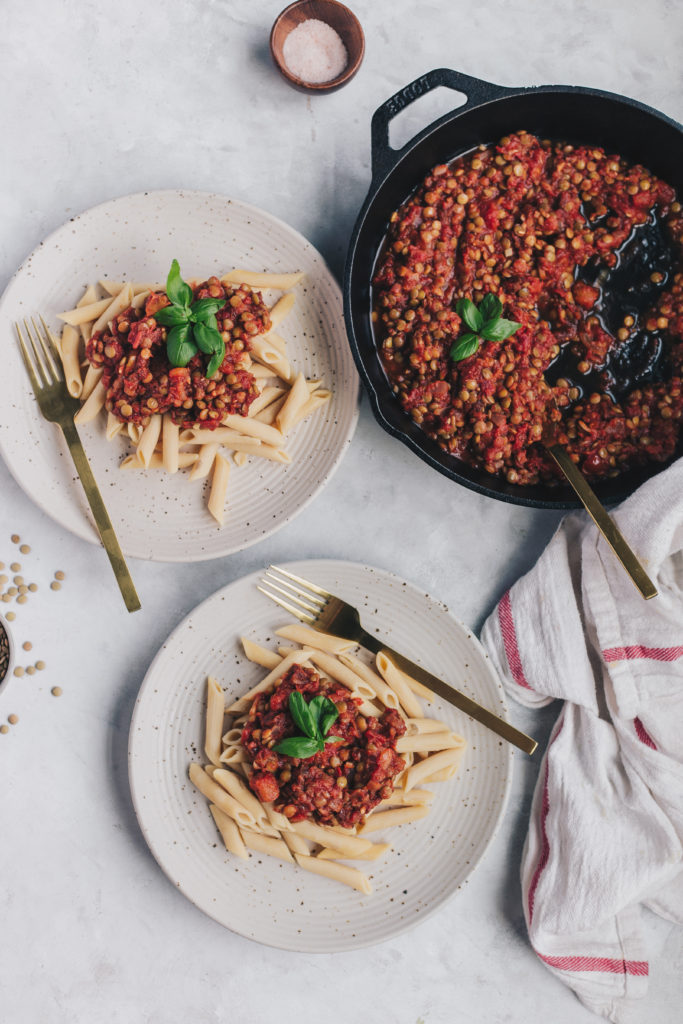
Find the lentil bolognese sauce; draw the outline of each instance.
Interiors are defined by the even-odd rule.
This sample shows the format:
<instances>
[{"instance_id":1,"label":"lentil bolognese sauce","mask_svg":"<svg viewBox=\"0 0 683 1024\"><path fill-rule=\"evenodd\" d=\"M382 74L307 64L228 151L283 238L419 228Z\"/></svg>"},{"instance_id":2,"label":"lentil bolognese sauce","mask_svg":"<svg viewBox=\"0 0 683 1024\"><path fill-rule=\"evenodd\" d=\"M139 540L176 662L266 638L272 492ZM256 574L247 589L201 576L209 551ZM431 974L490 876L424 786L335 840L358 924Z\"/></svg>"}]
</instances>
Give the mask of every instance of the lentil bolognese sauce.
<instances>
[{"instance_id":1,"label":"lentil bolognese sauce","mask_svg":"<svg viewBox=\"0 0 683 1024\"><path fill-rule=\"evenodd\" d=\"M225 285L215 276L193 288L194 299L225 299L225 303L216 313L217 327L225 344L225 356L216 374L210 379L204 375L202 355L198 353L184 366L172 366L166 352L167 330L154 319L154 314L171 303L165 292L153 292L147 298L143 309L129 307L113 319L106 329L94 333L86 347L86 356L92 366L103 369L102 380L106 389L105 408L121 421L145 426L153 414L168 412L173 420L182 427L216 428L227 414L247 415L251 403L259 394L254 376L246 369L250 338L268 331L271 325L269 311L260 293L245 285L235 286Z\"/></svg>"},{"instance_id":2,"label":"lentil bolognese sauce","mask_svg":"<svg viewBox=\"0 0 683 1024\"><path fill-rule=\"evenodd\" d=\"M363 823L366 814L392 793L394 779L405 766L404 760L396 751L396 740L406 732L406 725L397 711L387 707L379 717L365 717L359 710L360 700L351 696L347 687L321 677L314 669L294 664L276 683L274 690L255 695L242 735L242 744L252 760L254 770L250 776L250 786L262 802L272 802L292 822L310 819L324 825L339 825L348 829ZM296 690L309 700L320 695L326 697L335 704L338 714L329 731L329 737L339 737L309 758L296 758L274 751L276 744L295 733L296 727L288 708L290 694Z\"/></svg>"},{"instance_id":3,"label":"lentil bolognese sauce","mask_svg":"<svg viewBox=\"0 0 683 1024\"><path fill-rule=\"evenodd\" d=\"M597 148L542 140L521 130L431 171L414 194L393 215L373 280L373 325L384 368L405 412L449 453L513 484L551 483L559 473L540 442L547 422L555 423L555 436L588 477L611 477L646 462L667 460L676 450L683 410L683 276L680 259L683 218L674 190L643 168ZM514 335L498 342L481 339L475 353L454 362L449 354L461 331L467 331L454 307L460 299L480 300L491 293L503 304L503 315L520 324Z\"/></svg>"}]
</instances>

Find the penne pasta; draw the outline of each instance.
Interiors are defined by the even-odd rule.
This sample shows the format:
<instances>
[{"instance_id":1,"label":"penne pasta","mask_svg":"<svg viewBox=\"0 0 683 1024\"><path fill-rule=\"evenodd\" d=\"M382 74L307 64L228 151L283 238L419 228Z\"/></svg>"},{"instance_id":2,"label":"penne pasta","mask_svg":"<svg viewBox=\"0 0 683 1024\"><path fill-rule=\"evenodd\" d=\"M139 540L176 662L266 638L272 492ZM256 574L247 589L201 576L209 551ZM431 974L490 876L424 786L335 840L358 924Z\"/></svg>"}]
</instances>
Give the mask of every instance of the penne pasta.
<instances>
[{"instance_id":1,"label":"penne pasta","mask_svg":"<svg viewBox=\"0 0 683 1024\"><path fill-rule=\"evenodd\" d=\"M348 859L373 861L382 857L393 848L390 843L373 843L369 849L363 853L356 854L354 858L345 858ZM342 859L337 851L329 847L325 847L316 854L316 859L327 860L337 860Z\"/></svg>"},{"instance_id":2,"label":"penne pasta","mask_svg":"<svg viewBox=\"0 0 683 1024\"><path fill-rule=\"evenodd\" d=\"M66 324L62 332L59 347L59 351L67 390L72 397L80 398L83 390L83 383L79 358L80 336L75 327Z\"/></svg>"},{"instance_id":3,"label":"penne pasta","mask_svg":"<svg viewBox=\"0 0 683 1024\"><path fill-rule=\"evenodd\" d=\"M271 669L276 667L282 660L280 656L274 652L272 652L245 637L241 637L241 641L244 652L246 656L249 660L266 668Z\"/></svg>"},{"instance_id":4,"label":"penne pasta","mask_svg":"<svg viewBox=\"0 0 683 1024\"><path fill-rule=\"evenodd\" d=\"M276 630L276 635L300 644L333 654L344 652L356 645L351 641L346 640L304 625L291 624Z\"/></svg>"},{"instance_id":5,"label":"penne pasta","mask_svg":"<svg viewBox=\"0 0 683 1024\"><path fill-rule=\"evenodd\" d=\"M205 444L200 447L197 459L193 466L189 477L191 481L207 478L218 452L219 444L214 442L214 443Z\"/></svg>"},{"instance_id":6,"label":"penne pasta","mask_svg":"<svg viewBox=\"0 0 683 1024\"><path fill-rule=\"evenodd\" d=\"M142 435L143 427L139 424L128 422L127 425L127 432L130 439L133 443L137 447Z\"/></svg>"},{"instance_id":7,"label":"penne pasta","mask_svg":"<svg viewBox=\"0 0 683 1024\"><path fill-rule=\"evenodd\" d=\"M119 469L131 469L135 470L154 469L164 469L165 465L162 452L155 452L151 455L148 465L144 466L140 460L136 451L135 453L127 456L119 465ZM189 452L179 452L178 457L178 469L187 468L194 465L198 459L198 454Z\"/></svg>"},{"instance_id":8,"label":"penne pasta","mask_svg":"<svg viewBox=\"0 0 683 1024\"><path fill-rule=\"evenodd\" d=\"M155 414L150 417L148 425L144 427L137 446L137 457L143 467L148 468L161 434L162 424L162 416L159 414Z\"/></svg>"},{"instance_id":9,"label":"penne pasta","mask_svg":"<svg viewBox=\"0 0 683 1024\"><path fill-rule=\"evenodd\" d=\"M107 423L105 431L105 438L110 441L122 431L124 424L112 412L108 412L107 417Z\"/></svg>"},{"instance_id":10,"label":"penne pasta","mask_svg":"<svg viewBox=\"0 0 683 1024\"><path fill-rule=\"evenodd\" d=\"M436 794L432 791L417 789L413 789L406 793L405 790L399 788L394 790L390 797L382 801L379 807L386 808L393 806L414 805L427 805L432 803Z\"/></svg>"},{"instance_id":11,"label":"penne pasta","mask_svg":"<svg viewBox=\"0 0 683 1024\"><path fill-rule=\"evenodd\" d=\"M230 414L223 419L222 424L239 435L244 435L250 438L255 438L264 443L277 447L284 442L284 437L280 430L262 423L257 420ZM219 428L213 433L218 433Z\"/></svg>"},{"instance_id":12,"label":"penne pasta","mask_svg":"<svg viewBox=\"0 0 683 1024\"><path fill-rule=\"evenodd\" d=\"M251 349L250 353L253 360L266 366L273 371L275 375L289 383L295 378L289 362L276 347L270 344L264 336L250 338Z\"/></svg>"},{"instance_id":13,"label":"penne pasta","mask_svg":"<svg viewBox=\"0 0 683 1024\"><path fill-rule=\"evenodd\" d=\"M340 683L365 700L374 698L375 693L364 681L361 677L345 666L337 659L323 651L306 648L312 663L320 667L331 678Z\"/></svg>"},{"instance_id":14,"label":"penne pasta","mask_svg":"<svg viewBox=\"0 0 683 1024\"><path fill-rule=\"evenodd\" d=\"M403 789L407 792L419 784L428 780L433 781L434 773L446 768L454 766L456 770L466 745L464 739L462 745L436 753L414 764L405 771Z\"/></svg>"},{"instance_id":15,"label":"penne pasta","mask_svg":"<svg viewBox=\"0 0 683 1024\"><path fill-rule=\"evenodd\" d=\"M295 664L303 664L308 658L308 651L295 651L281 662L259 683L231 705L227 709L229 713L247 711L255 695L268 689Z\"/></svg>"},{"instance_id":16,"label":"penne pasta","mask_svg":"<svg viewBox=\"0 0 683 1024\"><path fill-rule=\"evenodd\" d=\"M202 766L196 763L191 763L189 770L189 777L195 787L205 796L222 810L242 827L254 827L256 823L251 813L239 803L208 775Z\"/></svg>"},{"instance_id":17,"label":"penne pasta","mask_svg":"<svg viewBox=\"0 0 683 1024\"><path fill-rule=\"evenodd\" d=\"M285 396L285 389L280 386L265 386L258 397L251 403L248 413L248 417L254 418L258 412L260 412L269 406L275 401Z\"/></svg>"},{"instance_id":18,"label":"penne pasta","mask_svg":"<svg viewBox=\"0 0 683 1024\"><path fill-rule=\"evenodd\" d=\"M275 423L282 435L286 435L292 428L300 411L309 399L309 392L306 380L302 373L298 373L285 400L277 414Z\"/></svg>"},{"instance_id":19,"label":"penne pasta","mask_svg":"<svg viewBox=\"0 0 683 1024\"><path fill-rule=\"evenodd\" d=\"M338 655L340 661L362 679L375 691L376 696L385 706L396 710L400 709L398 697L381 676L376 673L358 657L347 652L343 652Z\"/></svg>"},{"instance_id":20,"label":"penne pasta","mask_svg":"<svg viewBox=\"0 0 683 1024\"><path fill-rule=\"evenodd\" d=\"M74 423L78 425L88 423L94 420L104 407L106 396L106 389L102 381L98 380L88 398L74 416Z\"/></svg>"},{"instance_id":21,"label":"penne pasta","mask_svg":"<svg viewBox=\"0 0 683 1024\"><path fill-rule=\"evenodd\" d=\"M441 732L423 733L411 736L405 735L396 740L396 750L400 753L411 751L417 753L422 753L461 747L464 738L452 732L442 731Z\"/></svg>"},{"instance_id":22,"label":"penne pasta","mask_svg":"<svg viewBox=\"0 0 683 1024\"><path fill-rule=\"evenodd\" d=\"M109 300L108 305L97 318L92 326L92 333L99 331L113 320L117 316L130 306L133 298L133 290L130 285L126 285L117 296Z\"/></svg>"},{"instance_id":23,"label":"penne pasta","mask_svg":"<svg viewBox=\"0 0 683 1024\"><path fill-rule=\"evenodd\" d=\"M96 368L92 366L88 366L83 382L82 391L80 397L82 403L86 402L101 379L103 372L102 368Z\"/></svg>"},{"instance_id":24,"label":"penne pasta","mask_svg":"<svg viewBox=\"0 0 683 1024\"><path fill-rule=\"evenodd\" d=\"M356 869L330 860L320 860L319 858L294 854L294 858L299 866L306 870L340 882L365 894L369 894L373 891L368 877Z\"/></svg>"},{"instance_id":25,"label":"penne pasta","mask_svg":"<svg viewBox=\"0 0 683 1024\"><path fill-rule=\"evenodd\" d=\"M214 677L208 675L207 682L207 705L205 731L205 752L210 762L215 766L220 765L221 745L221 740L223 729L224 710L225 704L223 690Z\"/></svg>"},{"instance_id":26,"label":"penne pasta","mask_svg":"<svg viewBox=\"0 0 683 1024\"><path fill-rule=\"evenodd\" d=\"M303 837L324 846L333 848L352 859L354 854L364 852L371 846L370 841L348 834L343 834L339 831L329 827L316 824L308 820L291 823L292 830ZM349 833L345 828L344 833Z\"/></svg>"},{"instance_id":27,"label":"penne pasta","mask_svg":"<svg viewBox=\"0 0 683 1024\"><path fill-rule=\"evenodd\" d=\"M251 791L240 777L233 772L222 768L217 768L213 777L229 794L251 813L258 827L263 830L268 828L270 824L269 819L264 806Z\"/></svg>"},{"instance_id":28,"label":"penne pasta","mask_svg":"<svg viewBox=\"0 0 683 1024\"><path fill-rule=\"evenodd\" d=\"M385 653L381 650L376 657L376 663L380 673L386 682L396 694L402 707L408 716L414 718L421 717L421 708L419 702L410 689L401 673Z\"/></svg>"},{"instance_id":29,"label":"penne pasta","mask_svg":"<svg viewBox=\"0 0 683 1024\"><path fill-rule=\"evenodd\" d=\"M295 304L296 299L293 292L286 292L275 304L270 310L271 329L278 327L281 322L286 318Z\"/></svg>"},{"instance_id":30,"label":"penne pasta","mask_svg":"<svg viewBox=\"0 0 683 1024\"><path fill-rule=\"evenodd\" d=\"M290 863L294 863L294 859L287 845L282 839L278 839L250 831L246 829L241 829L241 834L244 844L248 849L274 857Z\"/></svg>"},{"instance_id":31,"label":"penne pasta","mask_svg":"<svg viewBox=\"0 0 683 1024\"><path fill-rule=\"evenodd\" d=\"M435 719L421 718L415 719L406 719L406 735L415 735L425 733L430 733L443 731L446 727L443 722Z\"/></svg>"},{"instance_id":32,"label":"penne pasta","mask_svg":"<svg viewBox=\"0 0 683 1024\"><path fill-rule=\"evenodd\" d=\"M292 423L292 427L296 425L330 400L331 396L331 391L324 389L320 389L309 396L307 400L296 414Z\"/></svg>"},{"instance_id":33,"label":"penne pasta","mask_svg":"<svg viewBox=\"0 0 683 1024\"><path fill-rule=\"evenodd\" d=\"M406 806L398 807L372 814L368 817L359 831L361 835L404 824L413 822L425 817L429 812L429 806Z\"/></svg>"},{"instance_id":34,"label":"penne pasta","mask_svg":"<svg viewBox=\"0 0 683 1024\"><path fill-rule=\"evenodd\" d=\"M73 309L57 314L57 317L68 325L76 327L82 324L96 321L99 316L108 309L111 304L111 297L106 299L98 300L87 305L77 306Z\"/></svg>"},{"instance_id":35,"label":"penne pasta","mask_svg":"<svg viewBox=\"0 0 683 1024\"><path fill-rule=\"evenodd\" d=\"M172 474L177 472L179 467L179 427L172 419L170 414L166 413L162 418L162 427L161 431L162 439L162 451L163 465L167 472Z\"/></svg>"},{"instance_id":36,"label":"penne pasta","mask_svg":"<svg viewBox=\"0 0 683 1024\"><path fill-rule=\"evenodd\" d=\"M210 810L223 841L226 849L242 859L247 859L248 855L238 827L234 820L226 814L218 807L214 804L209 804Z\"/></svg>"},{"instance_id":37,"label":"penne pasta","mask_svg":"<svg viewBox=\"0 0 683 1024\"><path fill-rule=\"evenodd\" d=\"M225 747L220 757L221 764L227 764L236 767L242 764L248 763L249 759L248 755L241 745L241 744Z\"/></svg>"},{"instance_id":38,"label":"penne pasta","mask_svg":"<svg viewBox=\"0 0 683 1024\"><path fill-rule=\"evenodd\" d=\"M234 269L220 278L222 283L239 285L244 284L256 289L265 288L270 288L282 290L293 288L305 277L304 272L286 273L263 273Z\"/></svg>"},{"instance_id":39,"label":"penne pasta","mask_svg":"<svg viewBox=\"0 0 683 1024\"><path fill-rule=\"evenodd\" d=\"M225 511L225 501L230 470L230 465L224 457L217 453L214 460L214 466L211 487L208 503L209 512L220 525L224 523Z\"/></svg>"}]
</instances>

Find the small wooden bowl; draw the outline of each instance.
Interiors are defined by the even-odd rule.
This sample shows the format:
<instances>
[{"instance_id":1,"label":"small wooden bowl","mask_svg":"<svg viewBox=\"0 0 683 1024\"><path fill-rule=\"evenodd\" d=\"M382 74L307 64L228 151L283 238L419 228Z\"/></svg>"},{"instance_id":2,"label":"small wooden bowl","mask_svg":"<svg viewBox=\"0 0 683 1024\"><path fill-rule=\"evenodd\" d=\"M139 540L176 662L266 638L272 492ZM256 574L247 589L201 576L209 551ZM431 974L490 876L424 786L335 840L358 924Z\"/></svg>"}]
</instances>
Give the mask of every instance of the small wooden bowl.
<instances>
[{"instance_id":1,"label":"small wooden bowl","mask_svg":"<svg viewBox=\"0 0 683 1024\"><path fill-rule=\"evenodd\" d=\"M2 691L9 683L12 676L15 663L15 653L13 640L9 624L4 616L0 615L0 629L6 634L8 645L8 662L5 673L0 680L0 691Z\"/></svg>"},{"instance_id":2,"label":"small wooden bowl","mask_svg":"<svg viewBox=\"0 0 683 1024\"><path fill-rule=\"evenodd\" d=\"M364 34L360 23L354 14L343 4L334 0L297 0L281 12L272 28L270 38L270 49L275 64L285 79L295 88L308 93L319 93L330 92L340 88L352 79L362 63L365 47ZM283 57L283 47L285 39L293 29L303 22L310 19L315 19L325 22L337 32L345 45L348 55L348 64L339 76L327 82L319 83L309 83L295 76L288 70Z\"/></svg>"}]
</instances>

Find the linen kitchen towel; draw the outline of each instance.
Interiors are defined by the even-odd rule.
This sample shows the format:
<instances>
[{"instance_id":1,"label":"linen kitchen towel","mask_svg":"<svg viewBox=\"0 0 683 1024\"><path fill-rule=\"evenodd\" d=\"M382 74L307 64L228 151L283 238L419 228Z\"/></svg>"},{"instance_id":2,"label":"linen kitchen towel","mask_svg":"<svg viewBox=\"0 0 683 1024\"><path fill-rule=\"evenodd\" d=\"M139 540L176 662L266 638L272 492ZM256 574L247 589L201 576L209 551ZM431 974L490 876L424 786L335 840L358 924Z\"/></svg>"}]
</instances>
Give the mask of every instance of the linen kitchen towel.
<instances>
[{"instance_id":1,"label":"linen kitchen towel","mask_svg":"<svg viewBox=\"0 0 683 1024\"><path fill-rule=\"evenodd\" d=\"M521 869L524 911L532 945L540 959L594 1011L617 1023L627 1003L645 994L648 982L648 953L642 906L680 925L683 916L683 458L644 485L614 513L616 521L658 588L659 595L646 603L585 513L568 515L534 568L506 593L484 627L482 639L510 695L531 709L559 699L564 701L540 769Z\"/></svg>"}]
</instances>

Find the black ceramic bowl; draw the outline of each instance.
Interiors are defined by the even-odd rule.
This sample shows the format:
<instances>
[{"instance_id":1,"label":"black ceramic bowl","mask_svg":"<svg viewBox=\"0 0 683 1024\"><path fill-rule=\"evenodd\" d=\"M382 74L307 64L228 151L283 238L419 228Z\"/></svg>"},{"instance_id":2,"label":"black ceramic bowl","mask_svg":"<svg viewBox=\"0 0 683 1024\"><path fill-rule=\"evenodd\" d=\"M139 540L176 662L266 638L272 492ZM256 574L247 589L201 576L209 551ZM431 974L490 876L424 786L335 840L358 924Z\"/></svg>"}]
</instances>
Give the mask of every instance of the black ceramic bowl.
<instances>
[{"instance_id":1,"label":"black ceramic bowl","mask_svg":"<svg viewBox=\"0 0 683 1024\"><path fill-rule=\"evenodd\" d=\"M391 214L408 198L435 164L447 162L483 143L490 143L521 127L543 137L595 145L642 165L683 193L683 128L672 119L636 101L618 95L581 87L551 86L528 88L504 88L446 69L437 69L418 79L391 97L375 113L372 120L372 184L353 231L345 269L344 306L347 332L357 366L379 424L439 472L477 492L512 503L549 508L580 507L568 485L514 486L450 456L425 434L400 407L382 367L371 327L371 282L376 260L385 238ZM391 119L417 98L439 86L447 86L467 96L466 104L434 122L400 150L389 147L388 130ZM661 471L665 464L653 463L613 479L597 482L593 488L603 503L613 503L633 492L640 483Z\"/></svg>"}]
</instances>

